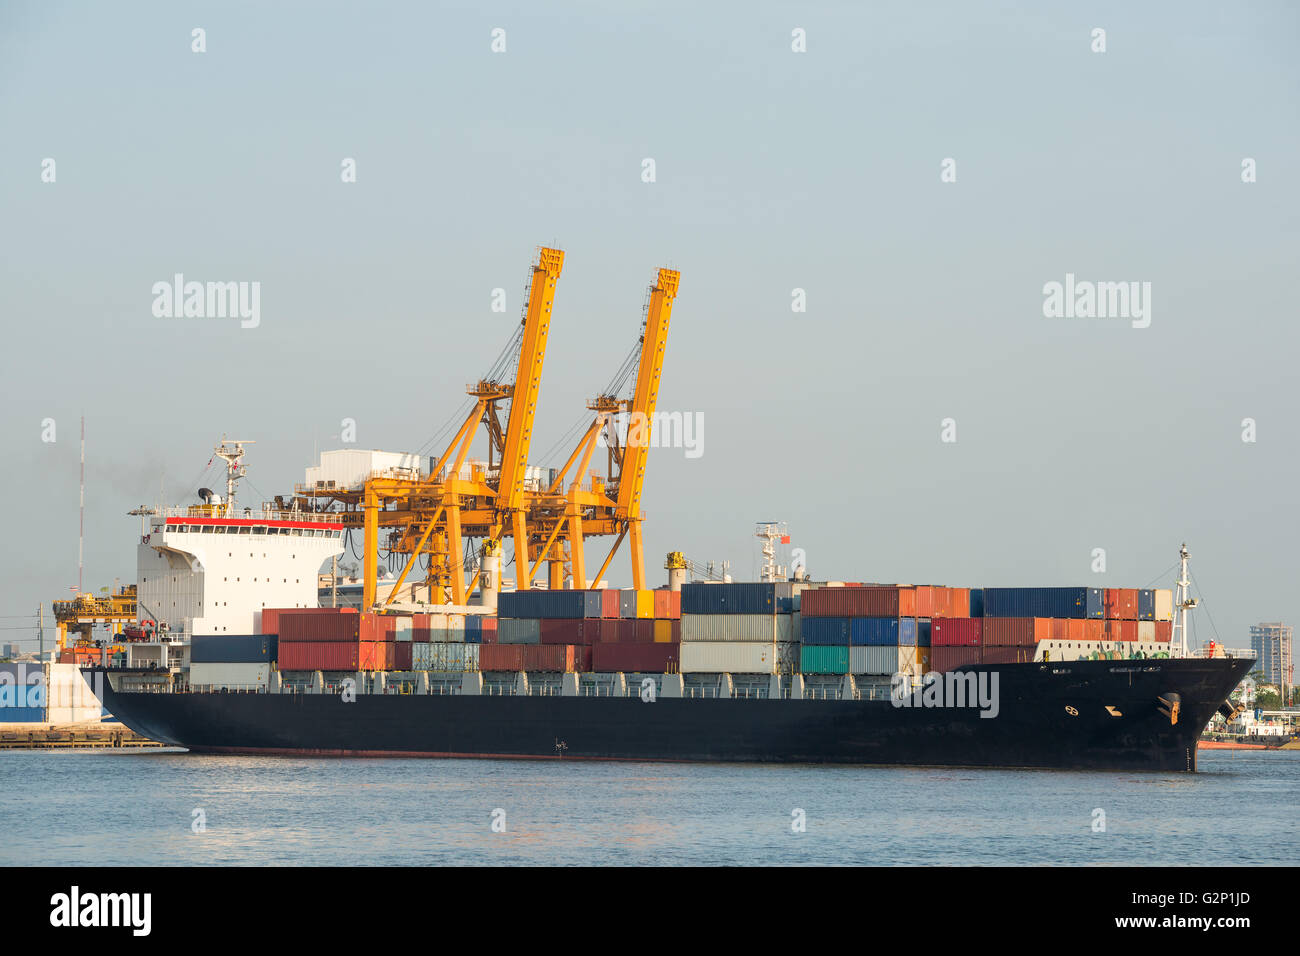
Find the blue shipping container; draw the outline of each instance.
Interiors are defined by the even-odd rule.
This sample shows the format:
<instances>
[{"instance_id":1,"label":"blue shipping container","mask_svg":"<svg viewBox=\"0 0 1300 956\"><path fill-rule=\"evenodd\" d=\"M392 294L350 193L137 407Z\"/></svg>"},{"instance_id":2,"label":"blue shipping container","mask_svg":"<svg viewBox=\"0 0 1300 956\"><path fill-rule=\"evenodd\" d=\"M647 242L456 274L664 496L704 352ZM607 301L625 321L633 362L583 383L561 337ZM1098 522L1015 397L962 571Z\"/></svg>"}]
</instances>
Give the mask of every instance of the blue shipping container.
<instances>
[{"instance_id":1,"label":"blue shipping container","mask_svg":"<svg viewBox=\"0 0 1300 956\"><path fill-rule=\"evenodd\" d=\"M45 710L40 707L0 707L0 723L43 723L45 719Z\"/></svg>"},{"instance_id":2,"label":"blue shipping container","mask_svg":"<svg viewBox=\"0 0 1300 956\"><path fill-rule=\"evenodd\" d=\"M970 593L969 617L974 618L980 618L984 616L984 594L983 589L977 589L971 588Z\"/></svg>"},{"instance_id":3,"label":"blue shipping container","mask_svg":"<svg viewBox=\"0 0 1300 956\"><path fill-rule=\"evenodd\" d=\"M693 582L684 585L682 590L681 613L702 614L754 614L789 613L780 605L780 599L787 599L786 608L793 611L793 585L788 582L751 582L719 583Z\"/></svg>"},{"instance_id":4,"label":"blue shipping container","mask_svg":"<svg viewBox=\"0 0 1300 956\"><path fill-rule=\"evenodd\" d=\"M1138 620L1147 621L1154 620L1155 605L1154 600L1154 590L1150 589L1140 589L1138 595Z\"/></svg>"},{"instance_id":5,"label":"blue shipping container","mask_svg":"<svg viewBox=\"0 0 1300 956\"><path fill-rule=\"evenodd\" d=\"M599 618L601 610L601 598L599 592L591 590L528 590L500 593L498 600L498 618L548 619Z\"/></svg>"},{"instance_id":6,"label":"blue shipping container","mask_svg":"<svg viewBox=\"0 0 1300 956\"><path fill-rule=\"evenodd\" d=\"M191 663L263 663L277 660L278 637L274 635L195 635L191 642Z\"/></svg>"},{"instance_id":7,"label":"blue shipping container","mask_svg":"<svg viewBox=\"0 0 1300 956\"><path fill-rule=\"evenodd\" d=\"M801 639L804 644L815 645L837 645L848 646L850 637L849 619L828 617L824 618L814 617L801 617Z\"/></svg>"},{"instance_id":8,"label":"blue shipping container","mask_svg":"<svg viewBox=\"0 0 1300 956\"><path fill-rule=\"evenodd\" d=\"M874 618L856 617L851 619L850 628L850 643L855 646L915 646L917 642L918 628L916 618Z\"/></svg>"},{"instance_id":9,"label":"blue shipping container","mask_svg":"<svg viewBox=\"0 0 1300 956\"><path fill-rule=\"evenodd\" d=\"M1102 588L983 588L983 617L1104 618L1104 605Z\"/></svg>"},{"instance_id":10,"label":"blue shipping container","mask_svg":"<svg viewBox=\"0 0 1300 956\"><path fill-rule=\"evenodd\" d=\"M931 644L931 631L932 623L930 619L917 619L917 625L916 644L920 647L929 647Z\"/></svg>"}]
</instances>

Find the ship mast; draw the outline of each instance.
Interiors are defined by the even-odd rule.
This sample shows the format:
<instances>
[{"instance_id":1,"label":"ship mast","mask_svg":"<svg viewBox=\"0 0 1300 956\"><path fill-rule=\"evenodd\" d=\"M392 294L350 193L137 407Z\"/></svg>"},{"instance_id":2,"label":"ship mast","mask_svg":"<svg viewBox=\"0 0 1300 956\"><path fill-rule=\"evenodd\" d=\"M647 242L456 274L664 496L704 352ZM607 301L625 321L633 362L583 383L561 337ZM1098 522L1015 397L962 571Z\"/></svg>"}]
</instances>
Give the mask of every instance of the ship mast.
<instances>
[{"instance_id":1,"label":"ship mast","mask_svg":"<svg viewBox=\"0 0 1300 956\"><path fill-rule=\"evenodd\" d=\"M1189 553L1186 544L1182 543L1180 550L1179 575L1174 598L1174 623L1173 627L1175 640L1180 649L1180 656L1188 657L1187 636L1187 612L1198 606L1199 600L1190 596L1188 564Z\"/></svg>"},{"instance_id":2,"label":"ship mast","mask_svg":"<svg viewBox=\"0 0 1300 956\"><path fill-rule=\"evenodd\" d=\"M226 440L223 434L221 443L213 449L215 456L223 459L227 465L227 476L226 481L227 491L224 516L228 517L235 514L236 486L237 481L246 476L246 466L242 466L242 459L245 453L244 445L254 443L250 441Z\"/></svg>"},{"instance_id":3,"label":"ship mast","mask_svg":"<svg viewBox=\"0 0 1300 956\"><path fill-rule=\"evenodd\" d=\"M776 542L788 543L789 539L785 525L777 522L759 522L757 526L756 537L763 541L762 551L764 562L760 572L759 580L765 582L776 582L784 580L786 572L785 567L776 563Z\"/></svg>"}]
</instances>

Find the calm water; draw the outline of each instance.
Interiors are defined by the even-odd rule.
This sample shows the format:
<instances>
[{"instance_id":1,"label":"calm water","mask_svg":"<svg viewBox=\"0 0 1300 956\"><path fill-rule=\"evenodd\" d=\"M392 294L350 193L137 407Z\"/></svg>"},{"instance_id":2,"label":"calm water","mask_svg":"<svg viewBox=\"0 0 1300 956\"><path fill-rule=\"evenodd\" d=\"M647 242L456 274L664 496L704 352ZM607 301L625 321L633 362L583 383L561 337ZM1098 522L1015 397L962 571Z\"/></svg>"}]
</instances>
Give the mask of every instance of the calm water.
<instances>
[{"instance_id":1,"label":"calm water","mask_svg":"<svg viewBox=\"0 0 1300 956\"><path fill-rule=\"evenodd\" d=\"M1199 775L604 763L429 760L249 758L154 752L34 752L0 751L0 864L323 864L368 865L500 864L1197 864L1292 863L1300 846L1295 817L1300 795L1300 752L1259 753L1222 751L1203 753ZM806 832L791 832L794 808L806 811ZM1106 832L1092 832L1094 807L1105 810ZM505 810L505 832L492 832L493 810ZM206 832L191 831L196 807L206 816Z\"/></svg>"}]
</instances>

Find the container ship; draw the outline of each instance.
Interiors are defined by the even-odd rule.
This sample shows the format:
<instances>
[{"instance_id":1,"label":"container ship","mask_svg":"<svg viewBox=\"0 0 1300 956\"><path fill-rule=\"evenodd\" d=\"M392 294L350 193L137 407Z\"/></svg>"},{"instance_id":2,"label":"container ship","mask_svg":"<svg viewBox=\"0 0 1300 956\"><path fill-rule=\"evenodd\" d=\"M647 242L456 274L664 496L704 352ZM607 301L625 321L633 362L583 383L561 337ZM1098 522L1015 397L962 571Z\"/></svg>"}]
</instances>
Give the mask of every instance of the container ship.
<instances>
[{"instance_id":1,"label":"container ship","mask_svg":"<svg viewBox=\"0 0 1300 956\"><path fill-rule=\"evenodd\" d=\"M138 734L198 752L221 753L782 762L1194 771L1199 734L1252 665L1250 660L1186 656L1186 548L1177 591L1082 587L982 588L809 580L774 563L774 526L762 525L765 561L759 582L711 581L677 551L667 556L667 586L649 589L644 571L641 500L649 449L666 443L691 448L690 416L660 413L656 405L678 272L661 268L647 293L634 348L570 433L580 436L561 469L537 468L528 457L562 251L543 247L532 265L520 325L493 365L467 389L469 414L446 425L453 437L437 457L351 450L324 452L292 494L243 509L235 503L246 443L222 440L213 457L226 463L225 495L203 488L195 505L140 508L136 620L113 655L86 669L109 711ZM318 574L354 548L351 536L361 537L361 588L354 607L339 607L336 582L322 605ZM631 589L601 586L622 542L630 551ZM604 536L615 540L602 564L587 563L586 543ZM396 577L382 578L378 564L385 555ZM513 566L514 589L503 587L502 570Z\"/></svg>"},{"instance_id":2,"label":"container ship","mask_svg":"<svg viewBox=\"0 0 1300 956\"><path fill-rule=\"evenodd\" d=\"M667 559L668 584L658 589L482 590L466 605L430 604L393 591L386 606L322 607L317 570L343 553L345 529L337 514L238 509L206 490L201 504L152 513L138 547L138 626L130 629L113 661L84 670L111 713L138 734L199 753L769 762L1195 771L1198 738L1215 712L1237 713L1226 698L1253 664L1252 659L1181 657L1175 640L1176 614L1194 603L1165 590L1078 587L972 588L800 580L685 581L689 562L676 552Z\"/></svg>"}]
</instances>

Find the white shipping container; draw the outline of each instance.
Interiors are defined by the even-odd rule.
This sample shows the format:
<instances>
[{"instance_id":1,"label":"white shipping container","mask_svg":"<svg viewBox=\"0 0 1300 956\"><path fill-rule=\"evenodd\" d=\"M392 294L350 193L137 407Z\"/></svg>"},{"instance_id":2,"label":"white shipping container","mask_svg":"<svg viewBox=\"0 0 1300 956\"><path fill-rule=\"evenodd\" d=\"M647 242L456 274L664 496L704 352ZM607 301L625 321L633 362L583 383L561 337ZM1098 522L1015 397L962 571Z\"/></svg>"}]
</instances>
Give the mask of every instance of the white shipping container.
<instances>
[{"instance_id":1,"label":"white shipping container","mask_svg":"<svg viewBox=\"0 0 1300 956\"><path fill-rule=\"evenodd\" d=\"M394 640L400 642L410 642L412 639L412 619L408 617L398 617L394 623Z\"/></svg>"},{"instance_id":2,"label":"white shipping container","mask_svg":"<svg viewBox=\"0 0 1300 956\"><path fill-rule=\"evenodd\" d=\"M849 672L855 674L888 676L898 673L904 673L920 675L917 658L917 648L909 646L884 645L886 646L852 646L849 650Z\"/></svg>"},{"instance_id":3,"label":"white shipping container","mask_svg":"<svg viewBox=\"0 0 1300 956\"><path fill-rule=\"evenodd\" d=\"M681 642L772 642L789 643L797 639L793 624L793 614L682 614L681 619Z\"/></svg>"},{"instance_id":4,"label":"white shipping container","mask_svg":"<svg viewBox=\"0 0 1300 956\"><path fill-rule=\"evenodd\" d=\"M413 645L413 669L443 672L470 672L477 671L480 645L448 642L418 643Z\"/></svg>"},{"instance_id":5,"label":"white shipping container","mask_svg":"<svg viewBox=\"0 0 1300 956\"><path fill-rule=\"evenodd\" d=\"M680 673L776 673L781 669L780 665L788 666L797 653L797 648L790 643L725 641L721 642L708 642L682 643L680 654Z\"/></svg>"},{"instance_id":6,"label":"white shipping container","mask_svg":"<svg viewBox=\"0 0 1300 956\"><path fill-rule=\"evenodd\" d=\"M1138 638L1139 642L1148 643L1155 643L1155 621L1138 621Z\"/></svg>"},{"instance_id":7,"label":"white shipping container","mask_svg":"<svg viewBox=\"0 0 1300 956\"><path fill-rule=\"evenodd\" d=\"M1154 621L1173 621L1173 591L1168 589L1157 589L1154 593Z\"/></svg>"},{"instance_id":8,"label":"white shipping container","mask_svg":"<svg viewBox=\"0 0 1300 956\"><path fill-rule=\"evenodd\" d=\"M267 687L270 665L266 663L191 663L189 681L192 687L208 686L246 689Z\"/></svg>"},{"instance_id":9,"label":"white shipping container","mask_svg":"<svg viewBox=\"0 0 1300 956\"><path fill-rule=\"evenodd\" d=\"M503 618L498 620L498 642L504 644L540 644L540 623L538 619L517 619Z\"/></svg>"}]
</instances>

